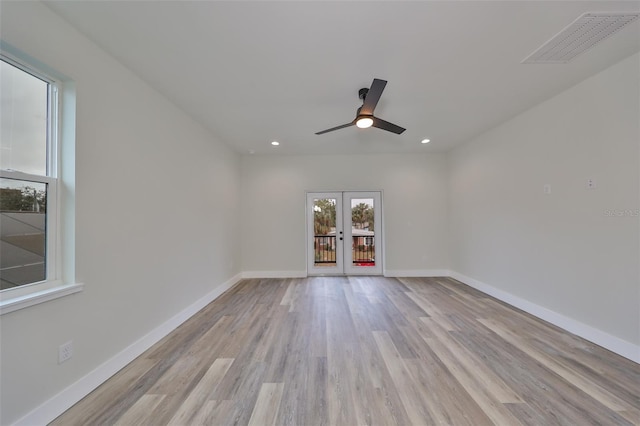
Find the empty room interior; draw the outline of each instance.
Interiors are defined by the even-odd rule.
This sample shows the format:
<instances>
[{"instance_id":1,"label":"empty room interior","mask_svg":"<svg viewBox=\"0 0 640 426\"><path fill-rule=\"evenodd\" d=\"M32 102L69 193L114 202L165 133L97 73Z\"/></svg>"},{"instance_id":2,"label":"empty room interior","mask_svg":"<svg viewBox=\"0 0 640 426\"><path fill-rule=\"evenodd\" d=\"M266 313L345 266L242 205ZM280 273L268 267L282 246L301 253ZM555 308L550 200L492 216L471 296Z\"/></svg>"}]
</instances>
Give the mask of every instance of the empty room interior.
<instances>
[{"instance_id":1,"label":"empty room interior","mask_svg":"<svg viewBox=\"0 0 640 426\"><path fill-rule=\"evenodd\" d=\"M141 424L450 425L640 424L640 1L204 2L176 1L0 1L1 155L0 425ZM31 136L32 122L42 127L39 136Z\"/></svg>"}]
</instances>

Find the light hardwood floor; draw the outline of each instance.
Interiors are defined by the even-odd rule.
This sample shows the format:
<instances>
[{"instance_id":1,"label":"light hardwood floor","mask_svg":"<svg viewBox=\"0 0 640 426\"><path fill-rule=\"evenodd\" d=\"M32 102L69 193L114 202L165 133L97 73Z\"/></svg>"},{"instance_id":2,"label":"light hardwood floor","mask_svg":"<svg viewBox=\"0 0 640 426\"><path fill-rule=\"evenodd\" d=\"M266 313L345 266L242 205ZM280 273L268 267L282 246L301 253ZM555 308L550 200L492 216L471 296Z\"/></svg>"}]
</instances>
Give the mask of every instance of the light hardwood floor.
<instances>
[{"instance_id":1,"label":"light hardwood floor","mask_svg":"<svg viewBox=\"0 0 640 426\"><path fill-rule=\"evenodd\" d=\"M617 425L640 424L640 366L491 298L450 278L319 277L303 279L246 279L217 299L53 422L54 425L364 425L557 425Z\"/></svg>"}]
</instances>

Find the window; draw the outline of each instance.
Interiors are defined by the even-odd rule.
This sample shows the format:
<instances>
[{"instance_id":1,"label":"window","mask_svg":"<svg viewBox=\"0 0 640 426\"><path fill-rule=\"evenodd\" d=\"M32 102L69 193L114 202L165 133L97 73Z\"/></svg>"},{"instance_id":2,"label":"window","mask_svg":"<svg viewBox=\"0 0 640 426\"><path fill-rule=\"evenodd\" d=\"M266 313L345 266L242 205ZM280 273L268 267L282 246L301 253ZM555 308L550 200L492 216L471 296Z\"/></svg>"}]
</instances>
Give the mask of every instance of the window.
<instances>
[{"instance_id":1,"label":"window","mask_svg":"<svg viewBox=\"0 0 640 426\"><path fill-rule=\"evenodd\" d=\"M60 207L59 186L58 138L59 108L58 96L60 84L54 79L8 56L3 52L0 56L0 306L2 313L12 311L6 307L20 299L21 305L29 295L37 294L39 299L47 299L46 292L61 287L61 244L59 232Z\"/></svg>"}]
</instances>

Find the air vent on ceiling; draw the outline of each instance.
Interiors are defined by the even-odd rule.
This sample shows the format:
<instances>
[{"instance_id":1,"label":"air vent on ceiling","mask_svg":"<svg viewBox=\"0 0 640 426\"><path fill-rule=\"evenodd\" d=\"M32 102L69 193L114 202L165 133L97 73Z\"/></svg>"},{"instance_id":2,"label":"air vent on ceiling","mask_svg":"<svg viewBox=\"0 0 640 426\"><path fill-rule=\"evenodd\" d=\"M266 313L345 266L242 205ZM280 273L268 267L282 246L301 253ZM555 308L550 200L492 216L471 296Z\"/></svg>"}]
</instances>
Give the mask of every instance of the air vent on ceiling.
<instances>
[{"instance_id":1,"label":"air vent on ceiling","mask_svg":"<svg viewBox=\"0 0 640 426\"><path fill-rule=\"evenodd\" d=\"M585 13L521 62L526 64L555 63L567 63L577 56L618 31L626 25L639 17L640 12L632 13Z\"/></svg>"}]
</instances>

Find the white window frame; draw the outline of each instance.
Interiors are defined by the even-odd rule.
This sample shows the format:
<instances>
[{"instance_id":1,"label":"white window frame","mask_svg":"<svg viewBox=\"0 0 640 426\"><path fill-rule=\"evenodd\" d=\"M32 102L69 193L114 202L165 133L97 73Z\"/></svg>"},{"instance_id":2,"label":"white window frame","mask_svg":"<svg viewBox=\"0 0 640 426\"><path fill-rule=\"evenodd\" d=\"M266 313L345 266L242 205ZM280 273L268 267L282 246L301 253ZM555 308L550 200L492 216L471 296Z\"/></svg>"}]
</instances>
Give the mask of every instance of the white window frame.
<instances>
[{"instance_id":1,"label":"white window frame","mask_svg":"<svg viewBox=\"0 0 640 426\"><path fill-rule=\"evenodd\" d=\"M61 119L60 111L62 111L60 95L62 88L62 82L42 72L24 61L20 60L3 50L0 54L0 59L35 77L48 83L47 115L48 119L46 140L47 148L47 175L43 176L11 170L0 169L0 177L10 179L39 183L43 183L47 185L45 269L45 280L24 285L0 291L0 315L80 291L84 286L74 283L64 283L62 279L62 239L60 231L61 215L61 203L59 187L60 183L59 167L61 147L60 123Z\"/></svg>"}]
</instances>

